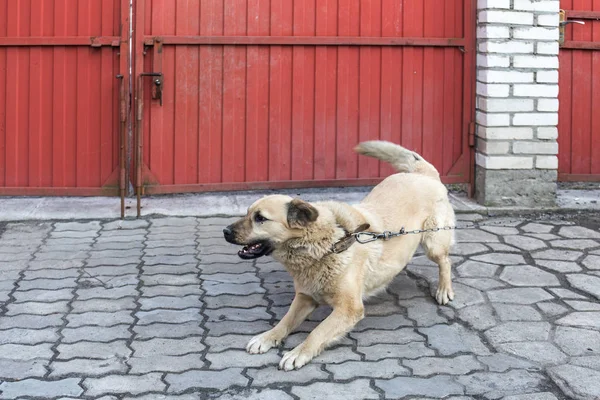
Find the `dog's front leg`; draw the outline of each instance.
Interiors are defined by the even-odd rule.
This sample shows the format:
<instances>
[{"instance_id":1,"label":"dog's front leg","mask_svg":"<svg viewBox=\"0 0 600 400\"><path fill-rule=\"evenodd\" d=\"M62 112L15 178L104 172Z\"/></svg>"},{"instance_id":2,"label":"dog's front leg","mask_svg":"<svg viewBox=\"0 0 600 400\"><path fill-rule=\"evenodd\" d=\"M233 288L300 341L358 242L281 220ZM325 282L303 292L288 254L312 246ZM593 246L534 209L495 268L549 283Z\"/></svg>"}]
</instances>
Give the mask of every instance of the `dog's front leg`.
<instances>
[{"instance_id":1,"label":"dog's front leg","mask_svg":"<svg viewBox=\"0 0 600 400\"><path fill-rule=\"evenodd\" d=\"M318 305L316 301L311 297L302 293L296 293L288 311L279 323L272 329L254 337L250 340L246 348L247 352L254 354L264 353L274 346L278 346L283 340L307 318Z\"/></svg>"},{"instance_id":2,"label":"dog's front leg","mask_svg":"<svg viewBox=\"0 0 600 400\"><path fill-rule=\"evenodd\" d=\"M364 308L361 298L346 299L342 304L335 305L332 313L310 333L305 341L289 352L285 353L279 365L280 369L288 371L301 368L320 353L329 344L333 342L350 330L364 317Z\"/></svg>"}]
</instances>

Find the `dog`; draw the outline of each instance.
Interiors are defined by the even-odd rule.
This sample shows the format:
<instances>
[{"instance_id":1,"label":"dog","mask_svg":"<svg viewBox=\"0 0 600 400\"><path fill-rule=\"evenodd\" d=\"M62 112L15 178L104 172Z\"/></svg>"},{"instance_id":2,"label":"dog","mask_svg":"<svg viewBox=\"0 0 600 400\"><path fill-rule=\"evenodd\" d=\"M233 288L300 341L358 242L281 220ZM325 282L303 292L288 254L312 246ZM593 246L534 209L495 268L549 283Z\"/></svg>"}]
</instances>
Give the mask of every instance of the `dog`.
<instances>
[{"instance_id":1,"label":"dog","mask_svg":"<svg viewBox=\"0 0 600 400\"><path fill-rule=\"evenodd\" d=\"M270 255L284 265L294 280L295 296L287 313L274 328L252 338L245 349L252 354L264 353L277 346L321 304L331 305L332 311L308 336L304 342L283 355L278 368L288 371L300 368L349 331L364 317L363 300L383 290L402 271L413 256L419 245L423 247L428 258L439 265L439 282L435 296L438 303L445 305L454 298L451 280L451 263L449 251L454 241L453 230L431 231L364 243L352 243L355 233L368 227L370 232L398 231L404 227L407 231L455 226L455 217L446 188L441 182L438 171L418 154L393 143L382 141L367 141L355 147L355 152L390 163L399 172L386 178L371 191L361 203L355 206L329 201L310 203L283 195L270 195L258 200L248 208L247 215L223 230L225 239L230 243L244 246L237 254L243 259L253 259Z\"/></svg>"}]
</instances>

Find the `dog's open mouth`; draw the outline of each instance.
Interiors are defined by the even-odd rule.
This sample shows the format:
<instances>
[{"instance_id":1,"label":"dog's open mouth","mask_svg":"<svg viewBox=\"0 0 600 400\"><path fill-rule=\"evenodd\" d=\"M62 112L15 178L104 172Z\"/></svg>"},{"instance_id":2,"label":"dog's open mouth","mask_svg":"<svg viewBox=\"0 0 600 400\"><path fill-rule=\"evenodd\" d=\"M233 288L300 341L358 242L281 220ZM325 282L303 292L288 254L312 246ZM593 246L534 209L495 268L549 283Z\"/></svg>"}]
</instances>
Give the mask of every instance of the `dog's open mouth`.
<instances>
[{"instance_id":1,"label":"dog's open mouth","mask_svg":"<svg viewBox=\"0 0 600 400\"><path fill-rule=\"evenodd\" d=\"M259 242L249 245L244 246L241 250L238 251L238 256L243 259L253 259L261 257L270 254L273 250L271 244L266 241L262 241L264 242Z\"/></svg>"}]
</instances>

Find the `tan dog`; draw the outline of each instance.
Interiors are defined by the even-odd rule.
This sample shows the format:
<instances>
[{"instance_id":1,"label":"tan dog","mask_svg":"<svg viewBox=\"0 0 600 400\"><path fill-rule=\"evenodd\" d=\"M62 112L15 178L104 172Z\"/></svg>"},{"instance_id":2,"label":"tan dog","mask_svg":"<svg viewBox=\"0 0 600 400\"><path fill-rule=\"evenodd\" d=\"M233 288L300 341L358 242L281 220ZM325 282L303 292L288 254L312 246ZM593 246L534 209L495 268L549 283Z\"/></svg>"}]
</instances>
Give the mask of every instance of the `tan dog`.
<instances>
[{"instance_id":1,"label":"tan dog","mask_svg":"<svg viewBox=\"0 0 600 400\"><path fill-rule=\"evenodd\" d=\"M435 168L419 155L395 144L381 141L362 142L355 150L359 153L389 162L400 172L385 179L357 206L336 202L309 203L283 195L266 196L250 206L247 215L223 230L227 242L246 246L238 252L240 258L251 259L271 254L277 260L281 262L293 277L296 294L288 312L274 328L251 339L246 350L252 354L263 353L278 345L309 316L319 304L329 304L333 309L332 313L310 333L305 341L284 355L279 367L288 370L300 368L321 352L324 348L349 331L364 315L363 299L384 289L407 265L420 243L430 259L439 265L439 283L436 294L437 303L445 304L454 297L451 284L451 264L448 251L453 243L453 232L448 230L403 236L386 240L379 240L366 244L355 243L339 254L332 252L332 246L362 225L369 224L371 232L398 231L403 227L407 230L454 226L455 218L446 190Z\"/></svg>"}]
</instances>

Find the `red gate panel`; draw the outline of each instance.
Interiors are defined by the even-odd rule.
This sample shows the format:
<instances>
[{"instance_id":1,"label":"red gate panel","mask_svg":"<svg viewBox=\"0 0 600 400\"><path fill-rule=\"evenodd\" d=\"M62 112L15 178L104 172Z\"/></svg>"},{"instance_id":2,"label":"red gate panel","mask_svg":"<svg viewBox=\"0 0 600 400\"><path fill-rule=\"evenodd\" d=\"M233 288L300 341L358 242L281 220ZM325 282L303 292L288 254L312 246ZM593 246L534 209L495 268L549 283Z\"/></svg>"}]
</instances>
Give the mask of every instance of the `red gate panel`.
<instances>
[{"instance_id":1,"label":"red gate panel","mask_svg":"<svg viewBox=\"0 0 600 400\"><path fill-rule=\"evenodd\" d=\"M565 181L600 181L600 160L597 155L600 151L600 83L600 1L592 0L561 0L561 7L566 10L568 19L585 21L585 25L568 25L565 34L565 44L560 48L559 97L559 179Z\"/></svg>"},{"instance_id":2,"label":"red gate panel","mask_svg":"<svg viewBox=\"0 0 600 400\"><path fill-rule=\"evenodd\" d=\"M333 185L373 184L391 172L390 168L353 153L352 149L360 140L379 139L394 141L419 152L434 163L447 183L470 182L471 158L467 134L473 111L474 31L474 4L473 0L421 1L374 0L298 0L294 1L254 0L215 0L166 2L155 0L136 0L136 73L163 73L162 84L156 85L152 79L143 79L141 142L143 146L143 182L147 193ZM156 94L162 87L162 106Z\"/></svg>"},{"instance_id":3,"label":"red gate panel","mask_svg":"<svg viewBox=\"0 0 600 400\"><path fill-rule=\"evenodd\" d=\"M124 0L0 0L0 195L72 194L85 195L116 194L118 190L119 85L115 76L121 73L128 82L128 42L129 1Z\"/></svg>"}]
</instances>

